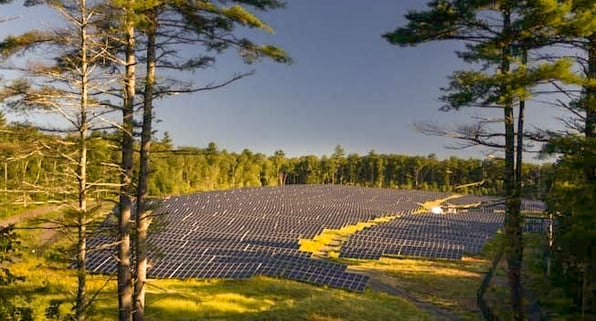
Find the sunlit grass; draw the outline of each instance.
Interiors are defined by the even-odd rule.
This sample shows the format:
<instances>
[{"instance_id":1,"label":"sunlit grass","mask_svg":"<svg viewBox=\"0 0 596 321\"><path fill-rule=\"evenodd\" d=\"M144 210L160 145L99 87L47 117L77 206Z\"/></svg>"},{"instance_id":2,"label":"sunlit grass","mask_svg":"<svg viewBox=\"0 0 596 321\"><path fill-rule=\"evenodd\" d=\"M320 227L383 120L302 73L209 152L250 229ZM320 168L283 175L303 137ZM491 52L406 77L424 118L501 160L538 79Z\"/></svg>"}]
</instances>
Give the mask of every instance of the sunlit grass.
<instances>
[{"instance_id":1,"label":"sunlit grass","mask_svg":"<svg viewBox=\"0 0 596 321\"><path fill-rule=\"evenodd\" d=\"M149 280L147 285L146 316L147 321L234 320L255 321L259 320L300 321L332 321L415 320L425 321L430 319L427 313L419 310L405 299L368 290L363 293L356 293L287 280L262 277L255 277L248 280ZM35 230L26 230L29 234L25 243L27 248L11 269L15 274L25 277L25 281L6 287L0 287L0 295L9 295L18 305L33 308L35 320L45 320L44 315L52 302L62 302L59 310L62 318L71 314L76 295L76 274L74 270L67 269L72 241L66 238L54 243L47 250L33 253L29 250L36 247ZM95 296L88 320L117 320L117 298L115 276L95 275L88 275L89 296Z\"/></svg>"},{"instance_id":2,"label":"sunlit grass","mask_svg":"<svg viewBox=\"0 0 596 321\"><path fill-rule=\"evenodd\" d=\"M330 251L331 256L338 251L342 243L350 236L357 232L374 225L388 222L392 220L397 219L400 215L388 215L386 216L380 217L364 222L360 222L356 224L345 226L339 229L324 229L322 233L311 239L303 239L299 240L300 250L306 252L315 253L325 251ZM337 241L339 244L335 246L332 244Z\"/></svg>"},{"instance_id":3,"label":"sunlit grass","mask_svg":"<svg viewBox=\"0 0 596 321\"><path fill-rule=\"evenodd\" d=\"M367 292L363 294L313 286L298 282L259 277L250 280L238 281L223 281L215 283L204 281L183 281L167 280L168 289L176 288L175 292L170 291L166 294L155 293L157 300L149 305L147 313L150 320L169 320L175 318L166 311L178 311L178 316L175 320L275 320L410 320L429 320L427 315L418 311L414 306L401 299L377 293ZM192 311L192 318L182 317L182 312ZM160 301L164 301L163 307L155 305ZM178 281L183 284L177 286Z\"/></svg>"},{"instance_id":4,"label":"sunlit grass","mask_svg":"<svg viewBox=\"0 0 596 321\"><path fill-rule=\"evenodd\" d=\"M14 205L6 203L4 203L4 204L0 206L0 219L6 219L19 214L23 213L24 211L28 211L33 210L42 206L38 204L34 204L26 206L20 205Z\"/></svg>"},{"instance_id":5,"label":"sunlit grass","mask_svg":"<svg viewBox=\"0 0 596 321\"><path fill-rule=\"evenodd\" d=\"M205 318L210 318L217 317L224 318L229 315L252 314L262 312L269 310L275 306L275 302L271 300L252 297L235 292L214 294L203 293L199 290L198 292L189 293L185 291L173 294L153 293L147 297L148 303L147 315L150 320L182 320L187 319L181 315L193 316L191 318L198 316Z\"/></svg>"},{"instance_id":6,"label":"sunlit grass","mask_svg":"<svg viewBox=\"0 0 596 321\"><path fill-rule=\"evenodd\" d=\"M364 261L352 262L354 270L367 271L384 282L404 291L421 300L457 313L467 320L482 320L478 312L475 294L490 264L489 260L481 258L465 258L461 261L441 260L407 259L389 258L384 257L377 261Z\"/></svg>"},{"instance_id":7,"label":"sunlit grass","mask_svg":"<svg viewBox=\"0 0 596 321\"><path fill-rule=\"evenodd\" d=\"M256 277L246 280L149 280L146 304L146 315L148 321L169 320L175 321L198 320L278 320L282 321L305 320L339 320L343 321L392 320L430 320L426 313L418 310L415 306L403 299L385 294L372 292L356 293L324 287L319 287L299 282L263 277ZM0 289L3 294L10 294L21 303L32 308L40 321L51 301L63 301L60 312L62 316L69 314L75 299L76 277L74 271L48 263L42 257L26 254L13 268L14 273L24 276L26 280L15 285ZM93 304L93 313L89 320L117 320L116 280L112 277L101 275L90 275L88 281L90 295L100 291Z\"/></svg>"}]
</instances>

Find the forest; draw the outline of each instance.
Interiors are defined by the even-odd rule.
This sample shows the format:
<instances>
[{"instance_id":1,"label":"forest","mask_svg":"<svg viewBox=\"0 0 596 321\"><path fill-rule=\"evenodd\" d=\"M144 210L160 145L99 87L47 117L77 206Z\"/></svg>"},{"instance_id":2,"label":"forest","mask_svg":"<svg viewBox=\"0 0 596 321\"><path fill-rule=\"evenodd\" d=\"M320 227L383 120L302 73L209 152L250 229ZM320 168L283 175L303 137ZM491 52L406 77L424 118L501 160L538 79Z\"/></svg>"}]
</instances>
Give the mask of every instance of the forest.
<instances>
[{"instance_id":1,"label":"forest","mask_svg":"<svg viewBox=\"0 0 596 321\"><path fill-rule=\"evenodd\" d=\"M160 197L205 191L260 186L278 186L290 184L336 184L388 188L411 189L482 195L500 195L502 191L502 159L461 159L454 156L442 161L433 155L419 156L376 154L373 150L366 155L346 153L339 144L331 155L288 157L280 150L271 155L266 155L246 149L239 153L218 149L214 142L204 148L196 147L176 147L166 132L163 138L154 140L152 147L151 174L148 189L150 197ZM43 133L31 126L4 123L0 143L3 148L3 205L29 205L68 202L76 195L76 188L66 173L73 172L68 161L59 155L76 153L72 148L75 144L66 137L57 138ZM108 164L117 164L119 157L118 150L113 147L118 140L118 134L102 132L89 137L88 179L99 186L90 197L98 199L113 197L117 192L118 172ZM553 169L551 164L524 164L524 197L539 199L549 188Z\"/></svg>"},{"instance_id":2,"label":"forest","mask_svg":"<svg viewBox=\"0 0 596 321\"><path fill-rule=\"evenodd\" d=\"M155 132L155 104L172 96L217 90L250 76L252 72L239 73L219 82L197 84L187 80L188 75L215 66L217 58L225 52L235 52L242 63L256 64L262 61L284 64L292 63L291 54L272 44L256 42L247 35L274 31L258 14L283 9L286 3L276 0L192 1L24 1L25 6L46 6L62 19L61 27L44 30L30 30L0 41L1 80L0 87L0 170L3 174L1 195L6 217L16 208L59 203L69 208L63 225L74 229L77 282L73 319L85 320L92 299L87 290L87 241L100 201L116 203L117 288L119 321L144 321L149 227L152 221L150 200L159 197L212 190L293 184L337 184L389 188L426 190L500 196L505 204L504 246L512 320L524 320L525 294L522 274L525 241L521 200L525 198L543 199L557 226L550 243L541 245L555 260L543 278L554 289L561 306L553 307L562 319L594 320L596 315L595 220L593 211L596 195L596 3L572 0L503 1L431 0L424 10L409 10L404 16L406 22L378 39L406 49L431 42L454 41L464 44L456 55L471 68L453 72L440 98L443 111L456 112L463 108L499 111L499 116L473 118L473 125L449 128L420 123L419 130L425 134L451 137L465 147L482 146L499 152L485 159L439 158L433 154L422 156L378 154L372 149L366 156L348 152L339 144L331 154L288 157L282 149L269 156L246 149L240 152L221 149L214 142L205 147L176 146L168 134ZM527 127L526 105L536 98L567 113L556 131ZM11 226L2 229L3 252L0 256L0 287L21 281L9 269L17 237ZM0 318L24 320L14 302L0 295ZM554 163L531 164L524 160L532 152L557 158ZM9 123L7 115L20 115L25 121ZM11 24L10 18L0 18L3 27ZM49 114L56 122L44 121Z\"/></svg>"}]
</instances>

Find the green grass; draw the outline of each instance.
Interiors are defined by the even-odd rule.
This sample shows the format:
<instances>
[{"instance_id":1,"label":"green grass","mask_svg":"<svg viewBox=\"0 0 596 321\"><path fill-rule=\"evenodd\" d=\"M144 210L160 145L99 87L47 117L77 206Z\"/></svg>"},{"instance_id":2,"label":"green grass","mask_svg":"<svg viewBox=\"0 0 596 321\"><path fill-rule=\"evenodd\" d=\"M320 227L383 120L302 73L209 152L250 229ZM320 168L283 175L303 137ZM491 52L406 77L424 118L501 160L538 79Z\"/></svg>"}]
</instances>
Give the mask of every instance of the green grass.
<instances>
[{"instance_id":1,"label":"green grass","mask_svg":"<svg viewBox=\"0 0 596 321\"><path fill-rule=\"evenodd\" d=\"M149 280L147 288L146 311L147 320L152 321L164 320L179 321L202 320L243 320L247 321L268 320L292 321L296 320L315 321L331 320L335 321L398 320L430 320L427 314L405 300L400 298L370 291L356 293L323 287L319 287L293 281L262 277L257 277L247 280ZM12 267L13 272L26 278L24 282L0 289L3 295L10 295L27 306L33 308L38 320L44 320L43 315L52 300L66 301L61 307L61 314L65 315L69 313L75 298L76 278L74 272L54 263L49 263L42 257L27 254ZM94 314L89 320L117 320L116 280L107 276L91 275L89 279L90 294L101 290L93 305Z\"/></svg>"},{"instance_id":2,"label":"green grass","mask_svg":"<svg viewBox=\"0 0 596 321\"><path fill-rule=\"evenodd\" d=\"M151 292L147 298L147 320L244 320L248 321L257 320L303 320L307 321L340 320L429 320L427 315L419 311L411 304L402 299L372 292L356 293L322 287L316 287L298 282L262 277L256 277L249 280L152 280L149 288Z\"/></svg>"},{"instance_id":3,"label":"green grass","mask_svg":"<svg viewBox=\"0 0 596 321\"><path fill-rule=\"evenodd\" d=\"M380 278L386 283L403 290L416 299L456 313L463 319L478 321L482 320L476 305L476 291L480 285L482 279L489 267L491 261L481 258L466 258L461 261L412 259L400 258L388 258L384 257L376 261L367 261L351 262L356 265L355 269L367 271Z\"/></svg>"},{"instance_id":4,"label":"green grass","mask_svg":"<svg viewBox=\"0 0 596 321\"><path fill-rule=\"evenodd\" d=\"M11 217L19 214L23 212L24 211L31 210L40 207L40 205L30 205L26 207L22 205L16 205L6 204L7 203L0 205L0 220L7 219Z\"/></svg>"}]
</instances>

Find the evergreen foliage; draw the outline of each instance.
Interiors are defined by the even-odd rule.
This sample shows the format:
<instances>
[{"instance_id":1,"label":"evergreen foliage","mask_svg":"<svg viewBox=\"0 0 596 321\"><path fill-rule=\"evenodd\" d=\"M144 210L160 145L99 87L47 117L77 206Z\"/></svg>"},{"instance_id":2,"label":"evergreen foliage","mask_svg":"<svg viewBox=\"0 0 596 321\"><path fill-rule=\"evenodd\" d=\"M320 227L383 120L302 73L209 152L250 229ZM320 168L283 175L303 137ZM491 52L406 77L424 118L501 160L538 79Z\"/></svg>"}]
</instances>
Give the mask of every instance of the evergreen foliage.
<instances>
[{"instance_id":1,"label":"evergreen foliage","mask_svg":"<svg viewBox=\"0 0 596 321\"><path fill-rule=\"evenodd\" d=\"M10 265L18 254L19 247L20 243L17 235L14 231L14 227L12 224L8 226L0 226L0 287L4 287L16 282L24 280L23 278L13 274L10 270ZM31 308L27 307L18 306L12 301L17 296L10 296L0 295L0 319L8 321L33 321L33 312Z\"/></svg>"},{"instance_id":2,"label":"evergreen foliage","mask_svg":"<svg viewBox=\"0 0 596 321\"><path fill-rule=\"evenodd\" d=\"M452 136L465 142L464 146L480 145L501 149L504 155L503 178L503 192L507 205L505 224L506 245L504 249L507 258L510 287L512 318L520 321L524 319L524 307L521 275L523 254L522 223L520 200L523 196L522 155L528 145L523 141L528 135L524 129L526 100L534 95L536 86L553 83L579 84L583 80L572 71L573 60L555 55L547 55L547 59L540 59L541 53L557 41L555 34L565 17L567 3L550 1L504 1L436 0L428 3L428 10L406 13L407 24L383 36L391 43L403 46L412 46L431 41L446 40L457 40L465 42L465 51L456 53L463 61L477 65L475 69L454 72L442 98L445 103L443 110L457 110L463 107L477 107L483 109L502 109L502 117L482 120L473 125L466 125L451 131L428 127L426 133ZM504 127L496 130L496 124Z\"/></svg>"}]
</instances>

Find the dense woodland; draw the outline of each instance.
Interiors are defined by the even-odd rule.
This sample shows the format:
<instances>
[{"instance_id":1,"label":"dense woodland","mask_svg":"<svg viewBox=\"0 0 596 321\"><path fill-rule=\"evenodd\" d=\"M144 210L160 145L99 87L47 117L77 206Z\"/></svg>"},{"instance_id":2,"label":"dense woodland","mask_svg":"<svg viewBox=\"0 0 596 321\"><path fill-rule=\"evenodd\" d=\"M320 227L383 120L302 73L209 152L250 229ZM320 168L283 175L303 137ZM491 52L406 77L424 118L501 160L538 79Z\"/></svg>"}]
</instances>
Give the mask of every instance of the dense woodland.
<instances>
[{"instance_id":1,"label":"dense woodland","mask_svg":"<svg viewBox=\"0 0 596 321\"><path fill-rule=\"evenodd\" d=\"M288 157L280 150L271 155L253 152L247 149L239 153L218 149L214 142L204 148L194 147L176 147L166 133L163 138L155 140L152 151L151 172L152 178L149 183L149 195L157 197L213 190L262 186L277 186L291 184L337 184L388 188L415 189L484 195L502 195L502 159L464 159L453 157L442 160L433 155L419 156L377 154L373 150L366 155L345 152L339 145L330 156L313 156ZM4 124L0 143L3 147L2 171L4 204L27 205L51 202L69 202L77 195L68 174L75 170L60 155L74 153L67 137L57 140L54 136L42 133L33 127L15 124ZM98 133L90 137L88 178L98 185L118 184L118 173L109 165L119 163L119 155L114 146L118 139L116 133ZM524 168L524 195L529 198L540 198L542 193L549 188L551 165L526 164ZM99 200L115 196L118 190L114 187L97 188L93 197Z\"/></svg>"},{"instance_id":2,"label":"dense woodland","mask_svg":"<svg viewBox=\"0 0 596 321\"><path fill-rule=\"evenodd\" d=\"M94 215L93 200L111 200L117 203L118 292L119 320L144 320L147 240L151 218L146 202L148 198L210 190L291 184L339 184L408 189L419 189L503 196L506 206L504 251L507 262L512 320L524 320L524 287L522 276L524 241L520 198L544 198L557 224L552 244L544 244L555 262L544 279L551 312L566 320L596 320L596 219L593 212L596 194L596 3L577 0L497 1L431 0L425 10L407 12L405 25L383 35L387 42L404 47L445 40L464 42L465 50L456 55L476 68L453 72L441 98L445 112L471 108L499 110L502 116L475 119L476 123L452 129L421 125L424 133L450 136L467 146L480 145L495 150L504 157L479 160L452 157L441 161L433 155L417 156L348 153L340 145L328 156L287 157L282 150L270 156L246 150L239 153L219 149L214 142L205 147L176 147L167 134L155 138L153 105L169 96L218 89L250 75L240 73L221 83L209 85L190 84L177 76L214 66L218 54L233 49L246 64L268 59L282 64L292 61L283 49L245 39L237 30L273 31L254 13L283 8L284 2L272 0L186 1L25 1L26 5L47 5L64 18L63 30L35 30L0 41L1 68L8 71L0 84L0 101L4 112L26 115L26 124L0 122L0 169L2 176L2 201L6 206L57 203L69 204L70 214L64 224L75 228L78 286L73 318L85 321L90 299L86 290L87 229ZM527 130L525 107L534 97L568 112L557 131ZM531 165L523 159L532 144L544 146L540 153L558 156L555 164ZM9 228L2 231L1 240L7 243L0 258L1 267L9 266L17 236ZM11 301L0 297L0 318L20 320ZM43 127L36 116L47 113L62 119L61 126ZM44 52L44 60L30 65L21 57ZM5 270L0 285L19 281ZM197 56L184 56L181 52L194 52ZM137 259L131 261L131 248Z\"/></svg>"}]
</instances>

